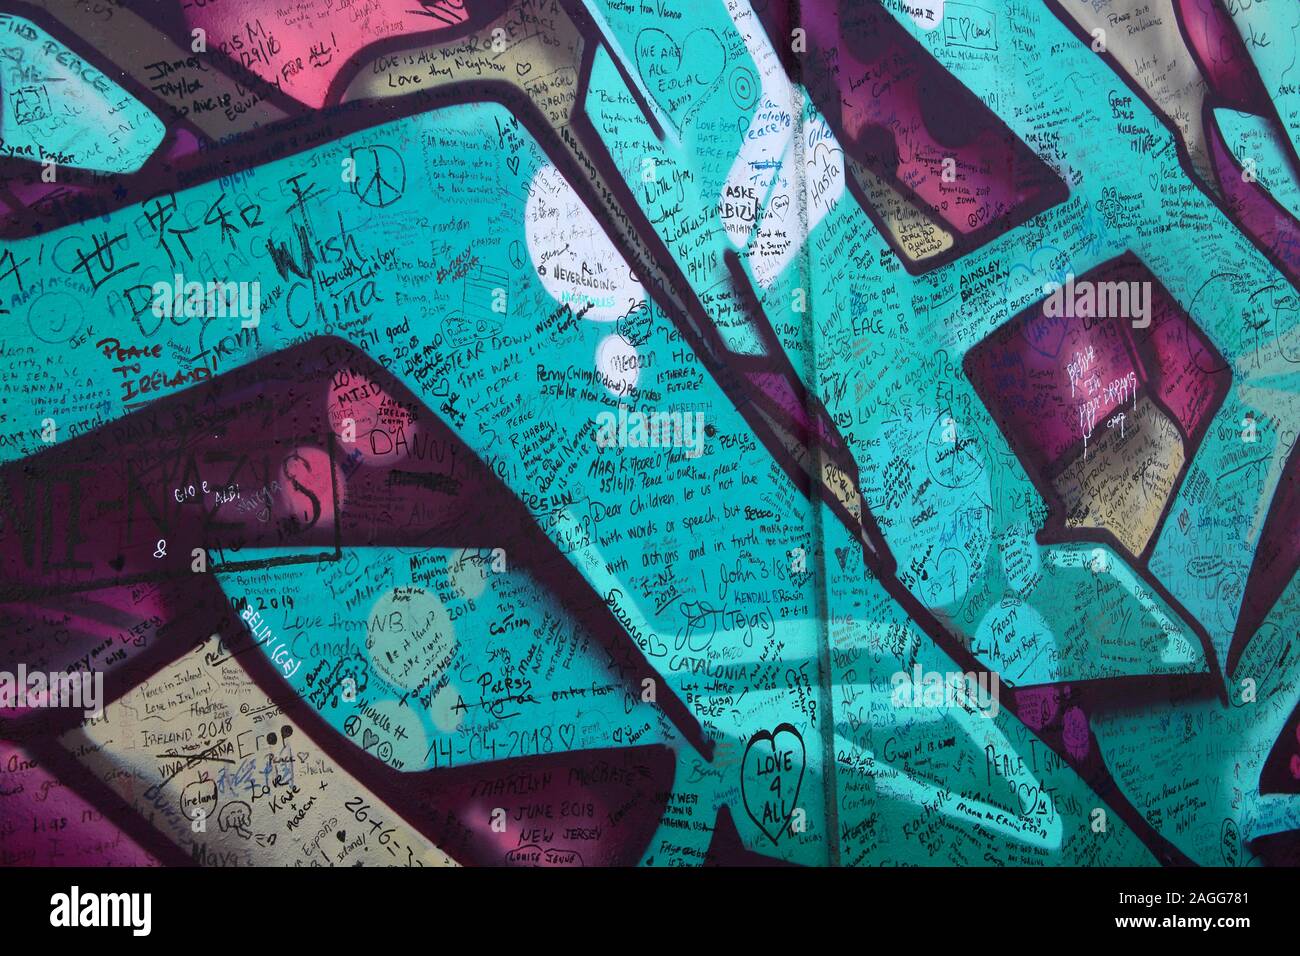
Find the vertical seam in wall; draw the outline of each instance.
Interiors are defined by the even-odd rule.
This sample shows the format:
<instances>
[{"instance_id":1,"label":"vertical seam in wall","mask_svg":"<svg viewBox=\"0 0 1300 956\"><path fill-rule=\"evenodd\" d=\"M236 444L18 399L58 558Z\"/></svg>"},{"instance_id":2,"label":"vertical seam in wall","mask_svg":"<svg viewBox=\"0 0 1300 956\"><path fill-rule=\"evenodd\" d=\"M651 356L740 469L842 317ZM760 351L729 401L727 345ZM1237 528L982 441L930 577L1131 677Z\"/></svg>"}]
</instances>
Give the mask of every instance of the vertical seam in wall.
<instances>
[{"instance_id":1,"label":"vertical seam in wall","mask_svg":"<svg viewBox=\"0 0 1300 956\"><path fill-rule=\"evenodd\" d=\"M821 768L825 824L827 831L827 863L832 866L840 866L837 784L834 757L834 726L827 612L828 604L822 489L824 455L812 413L805 400L805 416L815 425L810 434L812 444L809 462L812 470L809 500L812 520L812 549L815 560L815 625L813 629L817 643L819 687L822 703L820 710L822 753ZM813 279L805 167L804 104L810 103L804 90L800 57L807 55L806 49L802 54L791 51L793 72L791 88L795 95L791 103L793 129L795 133L793 183L796 191L801 249L798 258L799 281L806 293L804 319L801 323L804 351L808 359L805 387L811 394L817 369ZM793 14L791 29L801 26L802 0L791 0Z\"/></svg>"}]
</instances>

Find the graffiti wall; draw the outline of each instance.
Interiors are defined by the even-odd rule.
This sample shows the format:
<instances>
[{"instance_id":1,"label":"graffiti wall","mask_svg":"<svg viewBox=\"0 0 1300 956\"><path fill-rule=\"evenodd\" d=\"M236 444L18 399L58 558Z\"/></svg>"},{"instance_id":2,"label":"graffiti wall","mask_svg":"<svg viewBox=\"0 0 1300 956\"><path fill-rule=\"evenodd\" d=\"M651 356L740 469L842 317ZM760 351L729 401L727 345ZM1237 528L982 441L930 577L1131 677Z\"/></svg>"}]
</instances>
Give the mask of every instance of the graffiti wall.
<instances>
[{"instance_id":1,"label":"graffiti wall","mask_svg":"<svg viewBox=\"0 0 1300 956\"><path fill-rule=\"evenodd\" d=\"M0 12L0 856L3 865L586 866L808 865L1115 866L1300 864L1300 464L1294 451L1300 420L1300 7L1290 0L94 0L27 0Z\"/></svg>"}]
</instances>

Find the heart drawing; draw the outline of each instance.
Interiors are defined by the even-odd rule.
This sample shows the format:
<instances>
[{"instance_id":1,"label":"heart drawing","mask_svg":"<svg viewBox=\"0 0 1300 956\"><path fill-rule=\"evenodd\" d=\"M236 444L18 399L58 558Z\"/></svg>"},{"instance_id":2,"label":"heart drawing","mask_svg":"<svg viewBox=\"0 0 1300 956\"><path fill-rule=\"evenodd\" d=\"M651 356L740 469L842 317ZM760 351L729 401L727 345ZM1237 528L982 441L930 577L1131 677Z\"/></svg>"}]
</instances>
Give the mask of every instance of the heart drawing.
<instances>
[{"instance_id":1,"label":"heart drawing","mask_svg":"<svg viewBox=\"0 0 1300 956\"><path fill-rule=\"evenodd\" d=\"M802 737L792 725L784 722L773 731L760 731L749 740L742 763L741 790L746 812L774 844L778 843L796 809L806 761L805 747Z\"/></svg>"},{"instance_id":2,"label":"heart drawing","mask_svg":"<svg viewBox=\"0 0 1300 956\"><path fill-rule=\"evenodd\" d=\"M657 28L646 28L638 34L635 46L637 67L650 93L666 112L679 130L684 128L701 105L720 85L728 56L722 43L711 29L702 28L691 32L680 45L667 33Z\"/></svg>"}]
</instances>

